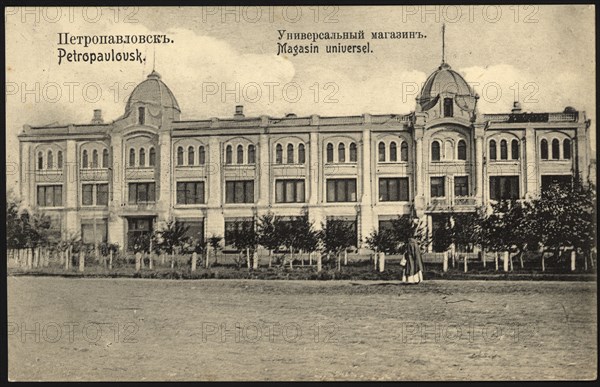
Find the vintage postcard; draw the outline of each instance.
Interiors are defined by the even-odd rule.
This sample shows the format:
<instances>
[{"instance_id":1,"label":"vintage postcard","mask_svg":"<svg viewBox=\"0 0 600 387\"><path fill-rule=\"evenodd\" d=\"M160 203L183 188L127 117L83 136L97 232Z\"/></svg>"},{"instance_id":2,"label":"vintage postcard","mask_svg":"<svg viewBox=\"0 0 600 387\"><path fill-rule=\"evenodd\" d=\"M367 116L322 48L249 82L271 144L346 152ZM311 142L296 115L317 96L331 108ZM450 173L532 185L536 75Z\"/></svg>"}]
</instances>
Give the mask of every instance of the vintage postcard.
<instances>
[{"instance_id":1,"label":"vintage postcard","mask_svg":"<svg viewBox=\"0 0 600 387\"><path fill-rule=\"evenodd\" d=\"M597 379L596 68L595 5L520 5L105 7L6 7L6 254L8 297L8 379L15 381L307 381L590 380Z\"/></svg>"}]
</instances>

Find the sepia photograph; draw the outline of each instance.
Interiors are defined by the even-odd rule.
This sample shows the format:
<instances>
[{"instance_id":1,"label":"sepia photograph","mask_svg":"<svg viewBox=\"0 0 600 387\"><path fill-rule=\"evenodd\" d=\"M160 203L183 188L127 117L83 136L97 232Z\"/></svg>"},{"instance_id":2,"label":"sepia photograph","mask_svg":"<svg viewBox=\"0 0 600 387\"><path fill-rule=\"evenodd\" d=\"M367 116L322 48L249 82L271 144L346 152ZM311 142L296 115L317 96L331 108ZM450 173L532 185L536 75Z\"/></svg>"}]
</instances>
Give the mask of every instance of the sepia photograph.
<instances>
[{"instance_id":1,"label":"sepia photograph","mask_svg":"<svg viewBox=\"0 0 600 387\"><path fill-rule=\"evenodd\" d=\"M257 6L153 7L5 7L6 250L8 381L540 381L597 379L596 16L594 4L516 5Z\"/></svg>"}]
</instances>

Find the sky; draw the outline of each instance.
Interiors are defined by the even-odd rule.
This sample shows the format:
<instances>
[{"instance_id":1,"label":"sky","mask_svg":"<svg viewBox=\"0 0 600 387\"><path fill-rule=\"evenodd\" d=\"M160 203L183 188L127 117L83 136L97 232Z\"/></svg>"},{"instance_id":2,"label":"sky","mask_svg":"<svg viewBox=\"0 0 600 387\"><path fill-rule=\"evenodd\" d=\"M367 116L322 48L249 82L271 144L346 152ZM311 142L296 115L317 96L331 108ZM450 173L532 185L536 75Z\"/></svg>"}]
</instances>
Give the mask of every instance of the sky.
<instances>
[{"instance_id":1,"label":"sky","mask_svg":"<svg viewBox=\"0 0 600 387\"><path fill-rule=\"evenodd\" d=\"M325 116L404 113L414 110L416 96L426 77L440 65L442 58L442 24L445 24L445 60L471 84L480 96L478 107L481 114L509 112L514 100L520 100L523 110L535 112L562 111L568 105L585 112L592 121L592 148L595 152L595 21L593 5L520 6L441 6L315 7L166 7L57 8L35 7L6 9L6 108L7 186L17 182L18 173L11 173L18 161L18 135L24 124L37 125L89 123L95 109L102 109L105 121L109 122L122 115L128 95L154 68L175 95L181 108L183 120L232 117L236 105L243 105L246 116L281 116L291 112L301 116L316 114ZM59 45L59 32L71 35L167 35L172 42L159 44ZM125 52L139 50L145 61L87 63L58 61L61 47L66 53ZM364 40L287 40L287 33L356 32L363 31ZM339 43L361 45L370 44L369 53L326 53L325 46ZM304 46L319 45L319 53L278 54L278 43ZM371 39L371 32L420 32L421 39Z\"/></svg>"}]
</instances>

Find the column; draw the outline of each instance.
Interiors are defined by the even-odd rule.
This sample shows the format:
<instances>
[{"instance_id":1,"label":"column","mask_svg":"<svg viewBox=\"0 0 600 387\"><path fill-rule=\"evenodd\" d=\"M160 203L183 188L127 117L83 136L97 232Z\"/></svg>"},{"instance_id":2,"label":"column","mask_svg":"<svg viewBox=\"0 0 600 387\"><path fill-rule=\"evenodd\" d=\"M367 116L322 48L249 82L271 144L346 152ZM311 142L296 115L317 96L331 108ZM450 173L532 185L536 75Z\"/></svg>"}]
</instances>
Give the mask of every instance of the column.
<instances>
[{"instance_id":1,"label":"column","mask_svg":"<svg viewBox=\"0 0 600 387\"><path fill-rule=\"evenodd\" d=\"M258 198L257 205L259 209L266 209L270 203L271 179L270 157L269 138L266 133L261 133L259 138L258 151L259 155L258 158L257 178L258 176Z\"/></svg>"},{"instance_id":2,"label":"column","mask_svg":"<svg viewBox=\"0 0 600 387\"><path fill-rule=\"evenodd\" d=\"M525 189L523 190L527 196L531 196L536 195L540 188L538 182L537 157L537 141L534 128L528 125L525 131L525 141L522 145L526 151L523 152L524 158L523 162L525 166Z\"/></svg>"},{"instance_id":3,"label":"column","mask_svg":"<svg viewBox=\"0 0 600 387\"><path fill-rule=\"evenodd\" d=\"M307 183L308 191L309 215L309 221L313 222L316 229L321 229L321 224L324 220L321 209L322 204L319 199L319 193L322 189L323 163L319 161L320 152L319 135L317 131L312 131L309 135L309 155L308 159L309 167Z\"/></svg>"},{"instance_id":4,"label":"column","mask_svg":"<svg viewBox=\"0 0 600 387\"><path fill-rule=\"evenodd\" d=\"M371 149L370 128L365 128L362 133L362 156L360 162L362 169L360 174L361 178L361 189L362 193L360 205L360 233L359 237L363 240L370 235L375 228L374 225L374 220L372 194L372 184L373 186L371 170Z\"/></svg>"},{"instance_id":5,"label":"column","mask_svg":"<svg viewBox=\"0 0 600 387\"><path fill-rule=\"evenodd\" d=\"M208 238L214 235L224 237L224 218L222 206L223 197L222 188L225 182L221 180L222 172L222 153L221 144L218 137L210 137L208 150L209 154L209 160L207 174L208 178L207 185L207 204L208 204L206 224L206 236Z\"/></svg>"},{"instance_id":6,"label":"column","mask_svg":"<svg viewBox=\"0 0 600 387\"><path fill-rule=\"evenodd\" d=\"M485 184L483 180L483 137L479 135L476 135L475 144L475 157L474 164L475 172L474 191L476 203L477 207L483 203L483 195Z\"/></svg>"},{"instance_id":7,"label":"column","mask_svg":"<svg viewBox=\"0 0 600 387\"><path fill-rule=\"evenodd\" d=\"M156 168L160 168L155 175L155 180L158 186L157 192L159 193L157 200L156 207L158 211L158 222L164 222L169 218L171 207L172 209L173 194L176 190L176 184L172 177L172 170L174 165L172 151L171 137L169 131L161 131L159 134L158 146L160 150L160 157Z\"/></svg>"},{"instance_id":8,"label":"column","mask_svg":"<svg viewBox=\"0 0 600 387\"><path fill-rule=\"evenodd\" d=\"M419 129L415 128L415 143L414 174L414 199L416 214L420 217L425 209L425 201L424 180L427 177L426 172L427 167L424 163L423 150L423 128Z\"/></svg>"},{"instance_id":9,"label":"column","mask_svg":"<svg viewBox=\"0 0 600 387\"><path fill-rule=\"evenodd\" d=\"M120 216L120 209L122 204L126 203L126 199L124 195L124 188L125 181L124 177L125 166L123 160L123 155L122 138L119 134L111 137L111 150L112 162L110 166L109 176L111 185L111 195L109 199L108 233L107 238L110 243L118 243L120 247L125 247L125 219Z\"/></svg>"}]
</instances>

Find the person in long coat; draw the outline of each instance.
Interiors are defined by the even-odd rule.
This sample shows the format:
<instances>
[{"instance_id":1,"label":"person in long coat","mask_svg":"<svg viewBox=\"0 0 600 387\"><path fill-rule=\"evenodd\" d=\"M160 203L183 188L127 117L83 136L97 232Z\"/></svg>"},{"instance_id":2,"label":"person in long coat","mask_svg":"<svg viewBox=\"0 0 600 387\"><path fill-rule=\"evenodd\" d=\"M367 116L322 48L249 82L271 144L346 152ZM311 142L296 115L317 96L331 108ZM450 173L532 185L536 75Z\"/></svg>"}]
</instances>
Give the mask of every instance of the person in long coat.
<instances>
[{"instance_id":1,"label":"person in long coat","mask_svg":"<svg viewBox=\"0 0 600 387\"><path fill-rule=\"evenodd\" d=\"M423 281L423 264L420 249L418 243L414 238L410 238L408 242L406 255L406 263L405 268L401 282L415 284L419 283Z\"/></svg>"}]
</instances>

